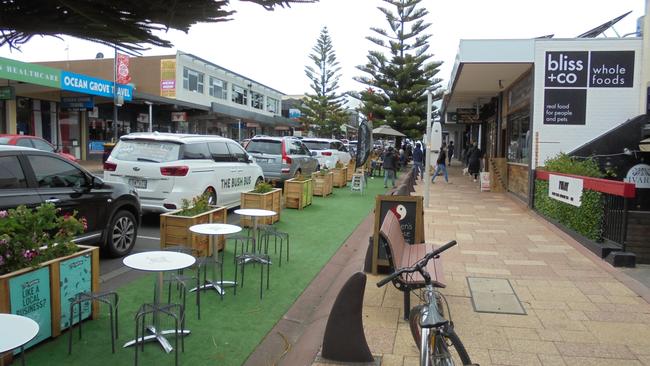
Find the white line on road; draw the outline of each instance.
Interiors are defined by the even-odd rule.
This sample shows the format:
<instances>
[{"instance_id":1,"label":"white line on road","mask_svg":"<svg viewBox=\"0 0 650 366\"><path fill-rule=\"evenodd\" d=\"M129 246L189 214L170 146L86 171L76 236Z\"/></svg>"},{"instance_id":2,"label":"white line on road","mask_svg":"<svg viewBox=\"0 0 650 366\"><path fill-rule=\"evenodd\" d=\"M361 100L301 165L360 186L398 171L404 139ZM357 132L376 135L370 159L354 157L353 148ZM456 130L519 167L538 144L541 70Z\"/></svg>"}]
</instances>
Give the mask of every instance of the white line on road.
<instances>
[{"instance_id":1,"label":"white line on road","mask_svg":"<svg viewBox=\"0 0 650 366\"><path fill-rule=\"evenodd\" d=\"M137 238L153 240L160 240L160 238L158 237L142 236L138 235Z\"/></svg>"}]
</instances>

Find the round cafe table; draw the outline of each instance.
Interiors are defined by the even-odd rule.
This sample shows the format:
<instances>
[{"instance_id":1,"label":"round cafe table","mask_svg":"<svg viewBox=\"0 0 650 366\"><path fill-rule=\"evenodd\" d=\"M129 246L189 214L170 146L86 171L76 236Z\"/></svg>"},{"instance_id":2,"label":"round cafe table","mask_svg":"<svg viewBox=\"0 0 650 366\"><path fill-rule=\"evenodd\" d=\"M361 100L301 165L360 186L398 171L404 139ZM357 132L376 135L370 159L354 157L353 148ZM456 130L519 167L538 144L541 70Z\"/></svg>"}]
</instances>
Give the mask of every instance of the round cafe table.
<instances>
[{"instance_id":1,"label":"round cafe table","mask_svg":"<svg viewBox=\"0 0 650 366\"><path fill-rule=\"evenodd\" d=\"M163 283L163 274L167 271L173 271L183 269L189 267L194 264L196 260L193 256L179 252L163 251L150 251L133 254L126 257L123 260L124 265L133 269L150 272L158 272L157 281L154 294L154 308L157 309L160 303ZM153 325L146 329L152 334L127 342L123 347L127 347L135 344L139 342L158 341L167 353L171 352L174 349L164 336L168 334L175 334L176 330L161 330L160 325L159 312L155 311L153 315ZM182 336L190 334L190 330L186 329L178 333Z\"/></svg>"},{"instance_id":2,"label":"round cafe table","mask_svg":"<svg viewBox=\"0 0 650 366\"><path fill-rule=\"evenodd\" d=\"M213 258L214 258L212 269L212 278L202 285L197 288L193 288L191 291L203 290L212 288L217 291L220 295L224 295L223 286L235 286L237 282L231 281L224 281L220 278L219 282L217 279L216 273L218 265L218 238L212 238L211 236ZM200 224L191 226L189 230L197 234L216 236L222 236L239 232L243 229L239 226L229 224L217 223L210 223L206 224Z\"/></svg>"},{"instance_id":3,"label":"round cafe table","mask_svg":"<svg viewBox=\"0 0 650 366\"><path fill-rule=\"evenodd\" d=\"M0 313L0 342L0 360L2 354L20 347L21 353L21 364L25 366L24 345L36 337L39 331L39 325L33 320L27 317L13 314Z\"/></svg>"},{"instance_id":4,"label":"round cafe table","mask_svg":"<svg viewBox=\"0 0 650 366\"><path fill-rule=\"evenodd\" d=\"M253 221L253 252L255 252L257 238L258 236L258 219L261 217L267 217L274 216L277 214L275 211L260 209L238 209L233 212L242 216L247 216L252 217Z\"/></svg>"}]
</instances>

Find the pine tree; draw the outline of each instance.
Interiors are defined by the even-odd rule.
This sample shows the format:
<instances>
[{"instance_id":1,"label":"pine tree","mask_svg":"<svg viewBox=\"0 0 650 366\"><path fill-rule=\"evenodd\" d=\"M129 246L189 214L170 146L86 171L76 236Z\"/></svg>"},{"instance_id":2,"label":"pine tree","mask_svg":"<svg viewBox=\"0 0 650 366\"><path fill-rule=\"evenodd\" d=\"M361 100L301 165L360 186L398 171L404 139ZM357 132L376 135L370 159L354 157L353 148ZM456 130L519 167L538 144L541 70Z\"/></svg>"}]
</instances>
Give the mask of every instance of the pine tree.
<instances>
[{"instance_id":1,"label":"pine tree","mask_svg":"<svg viewBox=\"0 0 650 366\"><path fill-rule=\"evenodd\" d=\"M369 50L367 57L368 63L356 67L367 75L353 78L357 81L369 87L359 94L363 104L360 111L372 118L375 126L386 124L411 137L419 137L426 127L427 91L432 89L435 102L442 97L439 84L441 79L435 77L442 62L430 61L433 55L427 52L429 48L428 40L432 36L423 32L432 25L423 19L429 14L424 7L419 7L421 0L382 0L392 8L378 7L388 22L389 30L375 27L370 28L376 35L365 37L382 50Z\"/></svg>"},{"instance_id":2,"label":"pine tree","mask_svg":"<svg viewBox=\"0 0 650 366\"><path fill-rule=\"evenodd\" d=\"M305 66L305 75L311 80L311 87L313 94L306 93L303 106L301 108L302 115L301 120L306 126L317 125L320 129L318 135L329 137L333 134L339 133L341 124L345 122L346 116L342 106L344 102L342 95L337 93L340 76L340 69L327 27L323 27L316 44L312 49L313 53L309 55L315 66Z\"/></svg>"}]
</instances>

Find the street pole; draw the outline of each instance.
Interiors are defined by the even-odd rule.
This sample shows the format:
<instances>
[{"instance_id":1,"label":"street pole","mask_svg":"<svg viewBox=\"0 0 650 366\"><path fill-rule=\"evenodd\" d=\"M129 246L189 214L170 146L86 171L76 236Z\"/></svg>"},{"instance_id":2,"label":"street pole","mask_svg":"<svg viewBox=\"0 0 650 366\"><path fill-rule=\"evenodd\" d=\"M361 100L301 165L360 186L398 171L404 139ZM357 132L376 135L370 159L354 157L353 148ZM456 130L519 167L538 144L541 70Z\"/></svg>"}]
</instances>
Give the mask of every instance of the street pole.
<instances>
[{"instance_id":1,"label":"street pole","mask_svg":"<svg viewBox=\"0 0 650 366\"><path fill-rule=\"evenodd\" d=\"M114 48L114 54L113 77L114 75L113 82L113 103L114 101L113 110L113 122L114 142L117 143L118 141L118 121L117 98L117 50L118 49Z\"/></svg>"},{"instance_id":2,"label":"street pole","mask_svg":"<svg viewBox=\"0 0 650 366\"><path fill-rule=\"evenodd\" d=\"M238 141L240 142L242 141L241 130L241 119L238 119Z\"/></svg>"},{"instance_id":3,"label":"street pole","mask_svg":"<svg viewBox=\"0 0 650 366\"><path fill-rule=\"evenodd\" d=\"M427 93L427 115L426 138L427 141L423 141L423 146L425 154L425 171L424 178L425 182L424 193L424 207L427 208L429 207L430 194L429 190L430 186L430 165L431 153L432 153L430 148L432 120L432 93L430 89Z\"/></svg>"},{"instance_id":4,"label":"street pole","mask_svg":"<svg viewBox=\"0 0 650 366\"><path fill-rule=\"evenodd\" d=\"M152 107L153 103L149 102L145 102L148 104L149 108L149 121L148 132L152 132L153 117L152 116Z\"/></svg>"}]
</instances>

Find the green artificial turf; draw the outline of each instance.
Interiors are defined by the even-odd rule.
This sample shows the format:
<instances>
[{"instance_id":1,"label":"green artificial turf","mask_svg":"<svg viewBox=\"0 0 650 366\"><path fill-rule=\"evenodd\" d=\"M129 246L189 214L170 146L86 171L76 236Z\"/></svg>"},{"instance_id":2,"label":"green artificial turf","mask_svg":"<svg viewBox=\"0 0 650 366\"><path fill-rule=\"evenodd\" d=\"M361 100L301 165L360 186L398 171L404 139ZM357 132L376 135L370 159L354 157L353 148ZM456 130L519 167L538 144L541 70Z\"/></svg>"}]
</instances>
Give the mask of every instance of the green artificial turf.
<instances>
[{"instance_id":1,"label":"green artificial turf","mask_svg":"<svg viewBox=\"0 0 650 366\"><path fill-rule=\"evenodd\" d=\"M374 207L375 196L383 192L383 178L368 179L369 184L364 195L346 188L334 188L334 194L326 198L314 197L312 205L302 210L286 209L282 210L280 222L276 223L277 228L290 234L290 261L278 266L277 255L273 254L272 243L270 250L274 263L271 268L270 290L265 289L263 300L259 298L260 267L249 265L246 269L245 288L237 288L237 295L233 297L233 288L228 288L223 301L213 289L201 294L201 320L197 319L194 293L187 296L187 321L186 328L191 330L192 334L185 338L185 352L180 354L180 363L186 365L241 365L264 337L287 311L298 297L347 238ZM134 338L135 330L134 316L140 304L152 301L154 276L150 274L120 288L120 332L115 354L111 354L108 315L102 306L102 316L97 320L84 322L82 340L74 334L72 355L67 355L68 332L29 350L27 354L27 364L34 365L126 365L134 363L134 347L121 348L125 342ZM174 365L174 353L165 354L157 343L147 343L139 361L140 365ZM234 272L232 247L226 247L224 279L233 279ZM173 346L174 336L168 337Z\"/></svg>"}]
</instances>

